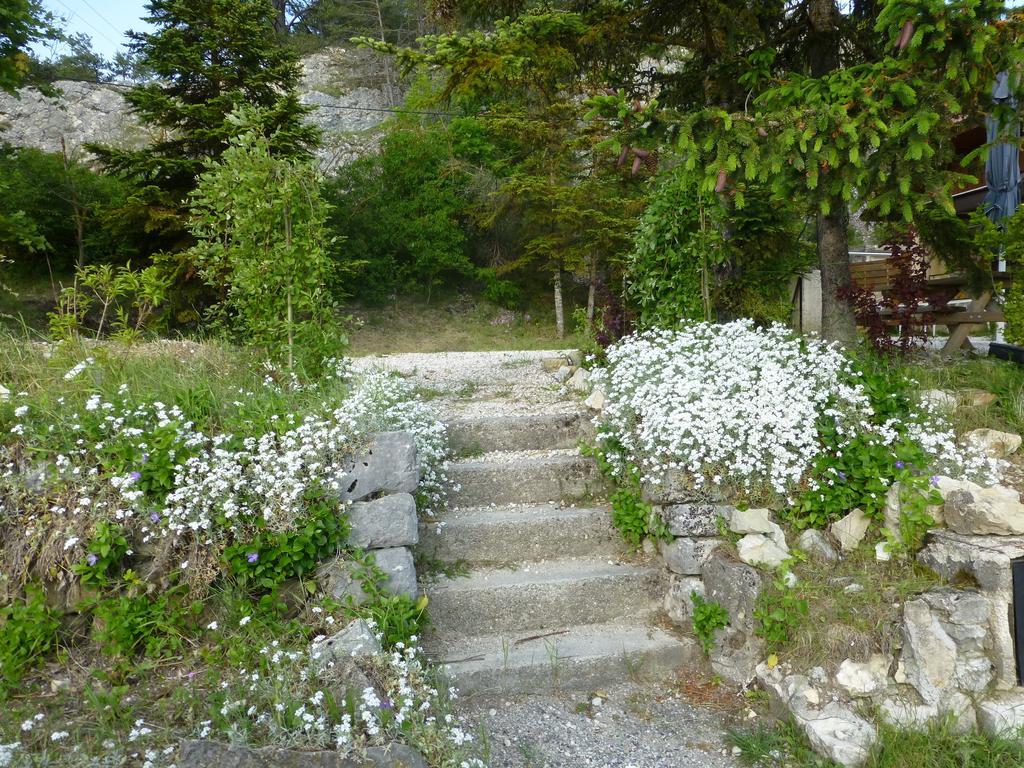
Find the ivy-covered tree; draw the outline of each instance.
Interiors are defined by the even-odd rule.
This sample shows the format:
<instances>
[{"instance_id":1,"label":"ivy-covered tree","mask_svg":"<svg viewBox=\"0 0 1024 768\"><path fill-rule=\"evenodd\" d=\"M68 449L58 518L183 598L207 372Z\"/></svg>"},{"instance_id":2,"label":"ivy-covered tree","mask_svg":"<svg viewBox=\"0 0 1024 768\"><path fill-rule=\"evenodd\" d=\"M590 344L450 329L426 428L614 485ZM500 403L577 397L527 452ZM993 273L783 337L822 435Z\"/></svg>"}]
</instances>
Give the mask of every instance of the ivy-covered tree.
<instances>
[{"instance_id":1,"label":"ivy-covered tree","mask_svg":"<svg viewBox=\"0 0 1024 768\"><path fill-rule=\"evenodd\" d=\"M146 19L155 29L147 33L131 33L131 51L156 79L127 90L125 98L132 112L147 127L157 132L157 140L144 148L131 150L109 147L93 147L108 169L131 177L147 190L145 197L155 205L180 206L202 172L227 149L238 129L227 118L235 109L245 106L259 108L259 124L253 127L265 135L270 153L288 157L308 157L319 139L318 129L302 121L308 109L299 102L297 90L301 73L297 55L273 34L274 9L268 0L150 0Z\"/></svg>"}]
</instances>

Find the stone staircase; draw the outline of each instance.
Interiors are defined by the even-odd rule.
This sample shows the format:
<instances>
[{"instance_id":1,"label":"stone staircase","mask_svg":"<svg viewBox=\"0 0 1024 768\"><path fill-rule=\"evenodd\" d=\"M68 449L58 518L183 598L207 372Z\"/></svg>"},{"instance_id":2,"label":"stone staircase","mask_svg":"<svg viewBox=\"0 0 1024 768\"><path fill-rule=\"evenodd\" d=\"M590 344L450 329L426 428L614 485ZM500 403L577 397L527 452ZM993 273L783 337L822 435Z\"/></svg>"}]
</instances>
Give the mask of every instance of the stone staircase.
<instances>
[{"instance_id":1,"label":"stone staircase","mask_svg":"<svg viewBox=\"0 0 1024 768\"><path fill-rule=\"evenodd\" d=\"M443 664L463 693L526 693L555 688L592 690L696 662L700 652L694 640L676 635L662 618L660 600L666 590L661 566L640 561L625 548L610 522L610 509L602 500L607 490L593 460L579 455L578 444L589 428L589 420L577 411L517 414L511 401L500 415L448 419L452 449L461 457L448 470L454 488L448 510L437 521L422 524L420 548L435 559L467 565L468 575L425 583L433 625L424 641L429 654Z\"/></svg>"}]
</instances>

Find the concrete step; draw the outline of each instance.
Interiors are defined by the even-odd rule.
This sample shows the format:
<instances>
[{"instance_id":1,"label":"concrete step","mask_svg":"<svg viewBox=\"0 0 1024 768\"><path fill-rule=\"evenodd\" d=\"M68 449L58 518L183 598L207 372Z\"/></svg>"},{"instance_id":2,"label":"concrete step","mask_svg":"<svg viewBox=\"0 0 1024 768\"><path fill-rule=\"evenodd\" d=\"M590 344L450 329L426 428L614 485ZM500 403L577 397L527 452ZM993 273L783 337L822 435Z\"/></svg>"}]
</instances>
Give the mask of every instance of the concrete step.
<instances>
[{"instance_id":1,"label":"concrete step","mask_svg":"<svg viewBox=\"0 0 1024 768\"><path fill-rule=\"evenodd\" d=\"M627 553L620 535L611 527L610 511L604 507L567 507L545 504L499 507L477 507L450 510L442 515L439 523L431 522L420 525L420 549L443 561L462 561L471 565L532 561L581 556L616 558Z\"/></svg>"},{"instance_id":2,"label":"concrete step","mask_svg":"<svg viewBox=\"0 0 1024 768\"><path fill-rule=\"evenodd\" d=\"M513 452L508 454L494 453L475 459L452 462L447 469L452 489L448 496L450 505L457 507L545 503L549 501L581 501L604 497L608 489L593 460L575 453L549 453L525 454Z\"/></svg>"},{"instance_id":3,"label":"concrete step","mask_svg":"<svg viewBox=\"0 0 1024 768\"><path fill-rule=\"evenodd\" d=\"M542 414L485 416L447 421L449 444L455 455L470 455L496 451L515 451L572 448L577 446L581 440L593 437L594 428L588 416L575 411Z\"/></svg>"},{"instance_id":4,"label":"concrete step","mask_svg":"<svg viewBox=\"0 0 1024 768\"><path fill-rule=\"evenodd\" d=\"M628 618L641 619L653 615L664 592L663 570L657 567L613 562L597 559L562 559L523 564L517 569L484 569L471 572L468 576L440 580L428 588L430 620L437 635L466 636L525 630L542 630L580 624L611 622Z\"/></svg>"},{"instance_id":5,"label":"concrete step","mask_svg":"<svg viewBox=\"0 0 1024 768\"><path fill-rule=\"evenodd\" d=\"M514 693L532 693L552 689L595 691L621 682L658 678L678 668L700 666L705 663L696 641L658 628L633 624L599 624L564 627L545 633L524 631L462 638L448 645L427 643L427 652L436 661L441 662L462 696Z\"/></svg>"}]
</instances>

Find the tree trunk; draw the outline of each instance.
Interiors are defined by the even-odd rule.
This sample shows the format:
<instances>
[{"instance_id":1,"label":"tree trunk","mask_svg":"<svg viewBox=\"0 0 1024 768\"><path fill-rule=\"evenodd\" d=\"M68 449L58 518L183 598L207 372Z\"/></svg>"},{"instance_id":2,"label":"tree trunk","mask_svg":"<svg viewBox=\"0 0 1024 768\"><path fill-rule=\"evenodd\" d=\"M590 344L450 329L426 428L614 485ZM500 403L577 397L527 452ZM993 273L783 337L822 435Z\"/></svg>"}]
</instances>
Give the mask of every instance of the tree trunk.
<instances>
[{"instance_id":1,"label":"tree trunk","mask_svg":"<svg viewBox=\"0 0 1024 768\"><path fill-rule=\"evenodd\" d=\"M598 270L597 269L597 259L596 255L591 255L589 260L588 289L587 307L586 314L588 328L593 328L596 306L596 297Z\"/></svg>"},{"instance_id":2,"label":"tree trunk","mask_svg":"<svg viewBox=\"0 0 1024 768\"><path fill-rule=\"evenodd\" d=\"M562 272L560 264L555 271L553 279L554 301L556 328L557 338L564 338L565 329L563 299L562 290Z\"/></svg>"},{"instance_id":3,"label":"tree trunk","mask_svg":"<svg viewBox=\"0 0 1024 768\"><path fill-rule=\"evenodd\" d=\"M817 248L821 272L822 312L822 336L826 339L850 344L856 340L856 325L853 311L849 304L838 297L838 290L850 284L849 252L847 226L848 222L848 206L842 199L831 199L829 215L817 213ZM806 7L809 30L807 47L811 76L822 78L840 67L840 24L842 16L834 0L808 0ZM822 187L829 181L823 178ZM822 169L823 177L828 170Z\"/></svg>"},{"instance_id":4,"label":"tree trunk","mask_svg":"<svg viewBox=\"0 0 1024 768\"><path fill-rule=\"evenodd\" d=\"M827 216L819 212L817 216L817 243L821 273L822 319L822 336L828 340L851 344L856 341L856 324L853 310L849 304L839 298L838 291L851 283L847 226L848 216L846 203L841 200L833 201L831 212Z\"/></svg>"},{"instance_id":5,"label":"tree trunk","mask_svg":"<svg viewBox=\"0 0 1024 768\"><path fill-rule=\"evenodd\" d=\"M274 31L281 36L287 33L286 6L286 0L273 0L273 5L275 13L273 23Z\"/></svg>"},{"instance_id":6,"label":"tree trunk","mask_svg":"<svg viewBox=\"0 0 1024 768\"><path fill-rule=\"evenodd\" d=\"M77 247L76 268L81 269L86 264L86 252L84 238L84 211L80 203L75 182L71 172L71 166L64 136L61 135L61 147L63 166L70 190L71 200L76 232L76 243Z\"/></svg>"}]
</instances>

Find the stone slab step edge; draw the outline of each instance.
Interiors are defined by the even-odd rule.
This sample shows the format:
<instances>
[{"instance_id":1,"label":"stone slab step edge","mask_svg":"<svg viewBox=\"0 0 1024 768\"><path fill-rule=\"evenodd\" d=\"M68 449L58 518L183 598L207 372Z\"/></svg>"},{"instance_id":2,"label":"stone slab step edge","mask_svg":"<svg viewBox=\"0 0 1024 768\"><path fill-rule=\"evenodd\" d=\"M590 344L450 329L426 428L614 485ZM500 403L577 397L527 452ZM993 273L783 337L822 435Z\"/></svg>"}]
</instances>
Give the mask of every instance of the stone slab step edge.
<instances>
[{"instance_id":1,"label":"stone slab step edge","mask_svg":"<svg viewBox=\"0 0 1024 768\"><path fill-rule=\"evenodd\" d=\"M461 561L469 565L537 561L559 558L588 556L613 558L626 555L627 549L620 535L612 528L609 509L602 507L559 507L551 505L526 505L494 508L488 507L448 510L437 522L427 522L420 525L419 549L441 560L449 562Z\"/></svg>"},{"instance_id":2,"label":"stone slab step edge","mask_svg":"<svg viewBox=\"0 0 1024 768\"><path fill-rule=\"evenodd\" d=\"M432 654L429 644L426 649L435 661L440 662L462 696L514 693L534 693L545 690L568 690L593 691L622 682L660 678L681 667L701 667L707 664L695 639L679 636L657 627L614 624L568 626L546 637L537 637L540 633L518 632L511 634L468 637Z\"/></svg>"},{"instance_id":3,"label":"stone slab step edge","mask_svg":"<svg viewBox=\"0 0 1024 768\"><path fill-rule=\"evenodd\" d=\"M605 498L608 488L593 459L575 454L553 454L544 456L522 457L513 455L506 460L499 456L482 459L452 462L446 469L453 490L448 495L449 505L457 507L543 503L551 501L581 501Z\"/></svg>"},{"instance_id":4,"label":"stone slab step edge","mask_svg":"<svg viewBox=\"0 0 1024 768\"><path fill-rule=\"evenodd\" d=\"M476 570L464 577L438 579L428 590L432 633L440 638L538 630L582 624L605 623L628 619L638 622L645 621L658 611L665 588L663 569L652 566L616 563L595 559L564 559L524 564L515 570L497 568Z\"/></svg>"},{"instance_id":5,"label":"stone slab step edge","mask_svg":"<svg viewBox=\"0 0 1024 768\"><path fill-rule=\"evenodd\" d=\"M578 411L524 415L490 416L450 420L446 423L450 447L455 455L479 454L495 451L508 451L558 449L576 447L580 441L593 438L594 428L589 417Z\"/></svg>"}]
</instances>

